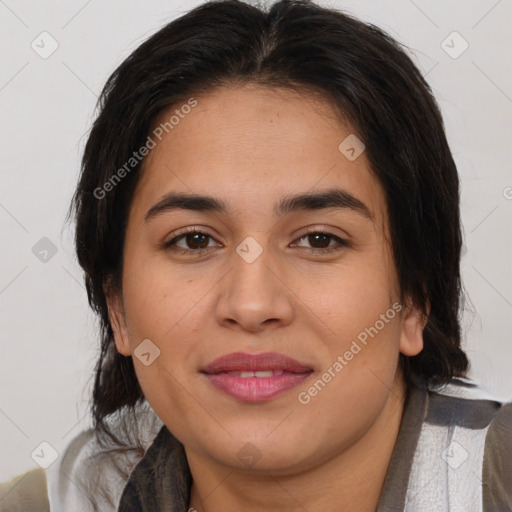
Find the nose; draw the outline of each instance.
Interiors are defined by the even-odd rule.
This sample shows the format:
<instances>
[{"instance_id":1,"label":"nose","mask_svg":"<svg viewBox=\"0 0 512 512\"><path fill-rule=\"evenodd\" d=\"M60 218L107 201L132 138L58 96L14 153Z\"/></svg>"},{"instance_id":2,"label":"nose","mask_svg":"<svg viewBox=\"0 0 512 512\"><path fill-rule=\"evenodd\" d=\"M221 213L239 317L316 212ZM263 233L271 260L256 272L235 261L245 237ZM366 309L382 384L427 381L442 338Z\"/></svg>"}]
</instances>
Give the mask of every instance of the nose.
<instances>
[{"instance_id":1,"label":"nose","mask_svg":"<svg viewBox=\"0 0 512 512\"><path fill-rule=\"evenodd\" d=\"M293 291L287 283L284 262L272 257L268 249L264 249L252 262L252 258L245 258L242 252L234 252L232 256L233 263L232 268L221 282L220 296L216 306L216 314L219 324L232 328L236 326L242 330L253 332L259 332L265 329L282 327L291 323L294 316L294 309L292 301Z\"/></svg>"}]
</instances>

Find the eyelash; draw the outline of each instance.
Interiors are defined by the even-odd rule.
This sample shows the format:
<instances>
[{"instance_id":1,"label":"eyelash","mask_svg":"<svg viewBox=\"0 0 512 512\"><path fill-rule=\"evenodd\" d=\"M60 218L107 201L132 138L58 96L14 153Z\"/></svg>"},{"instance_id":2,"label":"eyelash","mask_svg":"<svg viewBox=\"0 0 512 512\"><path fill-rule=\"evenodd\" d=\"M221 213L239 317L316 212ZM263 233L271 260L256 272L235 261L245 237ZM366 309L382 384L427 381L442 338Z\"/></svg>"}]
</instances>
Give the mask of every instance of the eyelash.
<instances>
[{"instance_id":1,"label":"eyelash","mask_svg":"<svg viewBox=\"0 0 512 512\"><path fill-rule=\"evenodd\" d=\"M177 253L187 255L200 256L210 249L210 247L199 249L193 249L171 248L174 244L189 234L200 234L205 235L211 239L214 237L195 228L187 228L184 232L164 243L162 247L166 250L171 250ZM331 247L319 249L313 248L309 248L312 254L325 254L339 251L351 245L344 239L331 233L318 230L311 230L297 239L299 241L309 236L318 234L326 236L338 242L338 247ZM308 249L307 247L303 247L301 248Z\"/></svg>"}]
</instances>

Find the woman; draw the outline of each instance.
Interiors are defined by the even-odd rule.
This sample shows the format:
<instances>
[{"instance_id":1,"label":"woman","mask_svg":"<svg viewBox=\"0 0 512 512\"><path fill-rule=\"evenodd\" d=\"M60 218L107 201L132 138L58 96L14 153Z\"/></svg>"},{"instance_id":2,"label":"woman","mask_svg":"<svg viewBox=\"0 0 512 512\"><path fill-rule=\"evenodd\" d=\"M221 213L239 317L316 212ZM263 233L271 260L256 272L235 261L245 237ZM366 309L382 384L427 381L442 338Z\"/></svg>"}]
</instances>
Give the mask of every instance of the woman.
<instances>
[{"instance_id":1,"label":"woman","mask_svg":"<svg viewBox=\"0 0 512 512\"><path fill-rule=\"evenodd\" d=\"M102 339L92 403L95 428L75 438L51 479L50 510L186 511L276 510L433 511L499 511L512 509L511 427L512 406L483 395L466 377L469 362L462 349L459 320L461 289L459 263L461 244L458 174L448 146L439 109L426 82L400 45L376 27L306 1L279 1L265 10L233 0L204 4L165 26L133 52L108 79L85 150L80 180L73 200L77 256L84 271L90 306L100 315Z\"/></svg>"}]
</instances>

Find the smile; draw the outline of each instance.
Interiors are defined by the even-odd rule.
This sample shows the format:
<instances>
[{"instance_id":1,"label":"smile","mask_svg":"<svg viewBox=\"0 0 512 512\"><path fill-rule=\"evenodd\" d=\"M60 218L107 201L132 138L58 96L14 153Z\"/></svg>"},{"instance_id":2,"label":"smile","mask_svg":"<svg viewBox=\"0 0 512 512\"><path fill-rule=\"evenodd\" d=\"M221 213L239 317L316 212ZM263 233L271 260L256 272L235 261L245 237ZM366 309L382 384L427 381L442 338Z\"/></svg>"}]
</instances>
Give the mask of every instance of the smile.
<instances>
[{"instance_id":1,"label":"smile","mask_svg":"<svg viewBox=\"0 0 512 512\"><path fill-rule=\"evenodd\" d=\"M232 397L243 401L254 402L259 402L271 399L300 384L313 373L313 369L287 356L275 353L249 354L238 352L219 357L200 371L214 388Z\"/></svg>"}]
</instances>

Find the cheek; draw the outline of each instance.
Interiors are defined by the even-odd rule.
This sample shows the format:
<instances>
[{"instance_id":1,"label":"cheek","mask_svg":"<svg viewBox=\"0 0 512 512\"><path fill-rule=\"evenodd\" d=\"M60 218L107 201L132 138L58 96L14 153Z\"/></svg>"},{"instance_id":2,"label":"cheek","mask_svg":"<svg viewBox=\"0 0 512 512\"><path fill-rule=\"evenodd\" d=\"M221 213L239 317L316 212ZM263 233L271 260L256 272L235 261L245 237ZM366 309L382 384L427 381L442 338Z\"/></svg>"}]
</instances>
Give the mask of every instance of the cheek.
<instances>
[{"instance_id":1,"label":"cheek","mask_svg":"<svg viewBox=\"0 0 512 512\"><path fill-rule=\"evenodd\" d=\"M136 374L145 399L159 418L164 423L176 434L184 435L192 421L185 412L194 409L195 405L191 395L190 382L185 381L182 375L176 372L176 368L184 364L170 364L169 355L164 349L158 359L148 367L134 361Z\"/></svg>"},{"instance_id":2,"label":"cheek","mask_svg":"<svg viewBox=\"0 0 512 512\"><path fill-rule=\"evenodd\" d=\"M212 287L199 278L193 279L184 272L171 268L168 262L152 260L147 256L132 259L141 263L137 265L126 264L125 271L127 278L123 284L123 291L129 340L137 373L142 386L157 387L162 383L167 388L177 385L173 378L175 375L183 380L181 376L185 368L194 364L194 354L198 352L197 341L202 338L195 334L200 332L207 313L204 308L208 307L204 292ZM137 349L143 340L150 340L156 347L155 351L159 352L158 357L152 365L146 366L137 360ZM210 275L208 279L214 282Z\"/></svg>"},{"instance_id":3,"label":"cheek","mask_svg":"<svg viewBox=\"0 0 512 512\"><path fill-rule=\"evenodd\" d=\"M344 339L357 335L359 331L374 324L391 306L393 297L391 271L377 262L372 265L371 262L365 261L358 265L339 266L321 274L317 273L313 279L310 273L304 273L294 290L304 303L318 318L322 320L331 335L335 334L340 336Z\"/></svg>"},{"instance_id":4,"label":"cheek","mask_svg":"<svg viewBox=\"0 0 512 512\"><path fill-rule=\"evenodd\" d=\"M192 278L186 270L179 267L172 267L168 261L147 257L138 258L140 262L148 262L137 265L132 265L128 262L125 269L126 280L123 285L131 344L136 343L140 339L146 338L159 340L163 343L166 339L176 337L175 333L183 329L184 325L193 330L195 325L194 318L197 314L196 310L208 287L208 283L211 277L207 280L199 277Z\"/></svg>"},{"instance_id":5,"label":"cheek","mask_svg":"<svg viewBox=\"0 0 512 512\"><path fill-rule=\"evenodd\" d=\"M378 257L366 260L359 265L348 266L314 281L314 285L309 287L308 303L315 315L308 314L311 319L318 318L322 321L317 323L325 334L323 339L329 355L325 370L331 368L331 372L336 374L331 387L332 392L344 394L347 389L359 390L368 388L368 379L378 382L379 378L388 385L392 385L398 359L401 325L399 313L400 306L393 291L393 268L381 263L386 259ZM331 367L337 360L344 368L337 372ZM342 362L338 361L338 356L342 356Z\"/></svg>"}]
</instances>

